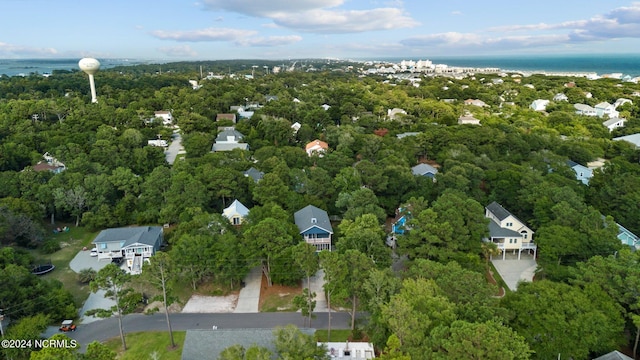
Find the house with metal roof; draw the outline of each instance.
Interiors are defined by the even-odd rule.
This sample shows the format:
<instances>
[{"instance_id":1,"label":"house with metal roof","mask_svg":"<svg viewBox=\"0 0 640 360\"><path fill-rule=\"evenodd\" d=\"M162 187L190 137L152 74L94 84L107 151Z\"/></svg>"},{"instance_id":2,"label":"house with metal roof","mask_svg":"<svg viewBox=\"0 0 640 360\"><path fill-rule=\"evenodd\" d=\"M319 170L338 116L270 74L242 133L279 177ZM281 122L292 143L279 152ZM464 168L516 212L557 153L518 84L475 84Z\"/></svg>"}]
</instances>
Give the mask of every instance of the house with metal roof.
<instances>
[{"instance_id":1,"label":"house with metal roof","mask_svg":"<svg viewBox=\"0 0 640 360\"><path fill-rule=\"evenodd\" d=\"M183 347L181 360L194 360L219 359L221 354L225 349L235 345L239 345L246 349L255 346L266 348L273 354L272 359L276 358L277 351L275 347L275 337L272 329L225 329L205 330L200 329L196 330L187 330ZM316 331L313 329L304 328L299 330L304 334L312 337Z\"/></svg>"},{"instance_id":2,"label":"house with metal roof","mask_svg":"<svg viewBox=\"0 0 640 360\"><path fill-rule=\"evenodd\" d=\"M212 152L226 151L230 151L235 149L248 150L250 145L241 142L245 136L233 127L224 127L222 131L217 135L215 142L212 147Z\"/></svg>"},{"instance_id":3,"label":"house with metal roof","mask_svg":"<svg viewBox=\"0 0 640 360\"><path fill-rule=\"evenodd\" d=\"M224 209L222 215L230 221L232 225L241 225L244 220L249 214L249 209L239 201L235 199L230 206Z\"/></svg>"},{"instance_id":4,"label":"house with metal roof","mask_svg":"<svg viewBox=\"0 0 640 360\"><path fill-rule=\"evenodd\" d=\"M331 250L331 242L333 231L327 212L312 205L309 205L304 208L294 213L294 221L305 241L310 244L316 246L317 251L326 250Z\"/></svg>"},{"instance_id":5,"label":"house with metal roof","mask_svg":"<svg viewBox=\"0 0 640 360\"><path fill-rule=\"evenodd\" d=\"M623 244L631 247L634 249L640 250L640 237L639 237L618 223L616 223L619 231L617 237Z\"/></svg>"},{"instance_id":6,"label":"house with metal roof","mask_svg":"<svg viewBox=\"0 0 640 360\"><path fill-rule=\"evenodd\" d=\"M438 170L434 167L428 164L421 163L411 168L412 174L416 176L425 176L431 178L435 178L435 176L438 172Z\"/></svg>"},{"instance_id":7,"label":"house with metal roof","mask_svg":"<svg viewBox=\"0 0 640 360\"><path fill-rule=\"evenodd\" d=\"M106 259L108 260L125 258L127 262L127 265L132 273L140 273L144 262L149 260L161 246L163 241L163 228L159 226L139 226L137 227L132 227L114 228L102 230L92 242L96 247L98 255L98 260Z\"/></svg>"},{"instance_id":8,"label":"house with metal roof","mask_svg":"<svg viewBox=\"0 0 640 360\"><path fill-rule=\"evenodd\" d=\"M602 125L608 128L610 132L611 132L617 128L624 127L627 120L623 118L614 117L602 122Z\"/></svg>"},{"instance_id":9,"label":"house with metal roof","mask_svg":"<svg viewBox=\"0 0 640 360\"><path fill-rule=\"evenodd\" d=\"M518 260L521 258L521 254L523 250L532 252L535 259L537 250L537 246L533 241L533 236L534 232L524 223L495 201L485 207L485 217L490 219L489 226L489 238L483 240L494 243L501 251L503 261L506 257L506 252L511 251L515 254L517 250Z\"/></svg>"},{"instance_id":10,"label":"house with metal roof","mask_svg":"<svg viewBox=\"0 0 640 360\"><path fill-rule=\"evenodd\" d=\"M611 140L618 141L626 141L634 145L635 145L636 148L640 148L640 133L636 133L634 134L628 135L614 138Z\"/></svg>"},{"instance_id":11,"label":"house with metal roof","mask_svg":"<svg viewBox=\"0 0 640 360\"><path fill-rule=\"evenodd\" d=\"M249 177L256 183L260 181L264 176L264 172L260 171L257 169L253 167L252 167L247 170L243 172L243 173L245 177Z\"/></svg>"},{"instance_id":12,"label":"house with metal roof","mask_svg":"<svg viewBox=\"0 0 640 360\"><path fill-rule=\"evenodd\" d=\"M571 160L569 160L565 163L576 173L576 180L580 181L584 184L587 185L589 184L589 180L593 177L593 170L587 167L575 162Z\"/></svg>"}]
</instances>

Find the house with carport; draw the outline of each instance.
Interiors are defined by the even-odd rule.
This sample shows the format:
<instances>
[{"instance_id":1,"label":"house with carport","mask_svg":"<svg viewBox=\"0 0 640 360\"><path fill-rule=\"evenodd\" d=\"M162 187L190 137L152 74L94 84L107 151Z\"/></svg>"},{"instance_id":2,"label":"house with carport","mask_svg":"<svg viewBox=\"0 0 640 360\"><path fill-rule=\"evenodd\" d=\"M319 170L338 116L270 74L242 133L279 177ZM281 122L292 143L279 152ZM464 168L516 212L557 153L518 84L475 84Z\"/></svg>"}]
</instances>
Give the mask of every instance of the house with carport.
<instances>
[{"instance_id":1,"label":"house with carport","mask_svg":"<svg viewBox=\"0 0 640 360\"><path fill-rule=\"evenodd\" d=\"M495 201L485 207L485 215L489 220L489 237L482 241L494 243L501 252L502 260L506 260L506 253L509 251L516 255L519 261L523 251L528 251L532 253L534 260L537 252L537 246L533 241L533 236L534 232L524 223Z\"/></svg>"}]
</instances>

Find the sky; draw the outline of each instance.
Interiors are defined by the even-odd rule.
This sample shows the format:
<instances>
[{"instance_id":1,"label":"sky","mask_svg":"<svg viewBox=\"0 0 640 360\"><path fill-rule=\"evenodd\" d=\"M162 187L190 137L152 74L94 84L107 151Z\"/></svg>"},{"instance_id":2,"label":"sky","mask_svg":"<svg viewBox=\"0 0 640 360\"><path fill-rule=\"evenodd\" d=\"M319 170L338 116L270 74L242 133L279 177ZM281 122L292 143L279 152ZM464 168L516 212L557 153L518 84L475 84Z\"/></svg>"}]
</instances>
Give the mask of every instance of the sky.
<instances>
[{"instance_id":1,"label":"sky","mask_svg":"<svg viewBox=\"0 0 640 360\"><path fill-rule=\"evenodd\" d=\"M423 0L203 0L195 1L163 0L119 0L97 1L59 0L0 0L0 59L77 58L85 57L172 61L187 60L331 58L347 59L418 58L465 56L496 56L548 54L615 54L640 52L640 2L612 0L484 0L447 0L443 1Z\"/></svg>"}]
</instances>

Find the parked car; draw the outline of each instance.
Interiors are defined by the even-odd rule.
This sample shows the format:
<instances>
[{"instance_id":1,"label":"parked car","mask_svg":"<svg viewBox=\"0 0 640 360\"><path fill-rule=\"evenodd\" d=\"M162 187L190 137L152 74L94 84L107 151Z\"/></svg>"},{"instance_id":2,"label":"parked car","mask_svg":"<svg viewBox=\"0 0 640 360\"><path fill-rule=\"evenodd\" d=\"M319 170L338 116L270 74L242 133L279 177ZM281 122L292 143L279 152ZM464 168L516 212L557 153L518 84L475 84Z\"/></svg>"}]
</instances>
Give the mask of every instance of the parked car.
<instances>
[{"instance_id":1,"label":"parked car","mask_svg":"<svg viewBox=\"0 0 640 360\"><path fill-rule=\"evenodd\" d=\"M74 331L76 330L76 326L77 325L73 324L73 320L64 320L61 325L59 329L59 330L65 332Z\"/></svg>"},{"instance_id":2,"label":"parked car","mask_svg":"<svg viewBox=\"0 0 640 360\"><path fill-rule=\"evenodd\" d=\"M123 258L121 257L117 258L112 258L112 263L116 264L117 265L121 265L123 261Z\"/></svg>"},{"instance_id":3,"label":"parked car","mask_svg":"<svg viewBox=\"0 0 640 360\"><path fill-rule=\"evenodd\" d=\"M97 248L93 248L92 250L91 248L90 255L92 257L97 257L98 255L98 253Z\"/></svg>"}]
</instances>

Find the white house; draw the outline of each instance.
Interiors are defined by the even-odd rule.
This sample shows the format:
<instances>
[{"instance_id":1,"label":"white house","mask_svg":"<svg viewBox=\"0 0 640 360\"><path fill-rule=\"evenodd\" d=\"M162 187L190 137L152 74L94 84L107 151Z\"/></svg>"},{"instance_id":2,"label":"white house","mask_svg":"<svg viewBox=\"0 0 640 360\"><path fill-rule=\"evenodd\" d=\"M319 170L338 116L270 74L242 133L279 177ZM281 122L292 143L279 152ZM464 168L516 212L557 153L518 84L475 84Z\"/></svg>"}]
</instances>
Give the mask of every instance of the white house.
<instances>
[{"instance_id":1,"label":"white house","mask_svg":"<svg viewBox=\"0 0 640 360\"><path fill-rule=\"evenodd\" d=\"M398 108L394 108L392 109L388 109L387 115L389 119L393 120L397 118L398 118L399 115L407 115L407 113L404 109Z\"/></svg>"},{"instance_id":2,"label":"white house","mask_svg":"<svg viewBox=\"0 0 640 360\"><path fill-rule=\"evenodd\" d=\"M248 144L240 142L244 137L244 135L233 128L235 127L224 127L222 131L218 135L215 142L212 147L212 152L225 151L230 151L234 149L248 150L249 147Z\"/></svg>"},{"instance_id":3,"label":"white house","mask_svg":"<svg viewBox=\"0 0 640 360\"><path fill-rule=\"evenodd\" d=\"M536 101L535 99L529 107L535 111L544 111L546 110L546 106L551 102L549 100L541 99L537 99Z\"/></svg>"},{"instance_id":4,"label":"white house","mask_svg":"<svg viewBox=\"0 0 640 360\"><path fill-rule=\"evenodd\" d=\"M230 221L232 225L241 225L244 220L249 214L249 209L236 199L235 199L230 206L224 209L222 215Z\"/></svg>"},{"instance_id":5,"label":"white house","mask_svg":"<svg viewBox=\"0 0 640 360\"><path fill-rule=\"evenodd\" d=\"M525 224L496 202L493 202L485 207L485 215L489 220L489 238L483 241L494 243L502 253L502 259L505 260L507 251L511 251L518 254L518 260L520 260L522 251L525 250L533 251L533 256L535 260L537 249L537 245L533 243L533 231L529 228Z\"/></svg>"},{"instance_id":6,"label":"white house","mask_svg":"<svg viewBox=\"0 0 640 360\"><path fill-rule=\"evenodd\" d=\"M172 124L173 123L173 119L172 114L170 111L155 111L154 115L156 119L157 118L161 118L163 123L163 125L167 126Z\"/></svg>"},{"instance_id":7,"label":"white house","mask_svg":"<svg viewBox=\"0 0 640 360\"><path fill-rule=\"evenodd\" d=\"M632 104L633 104L632 100L624 98L618 98L614 104L613 104L616 109L620 106L621 106L627 103Z\"/></svg>"},{"instance_id":8,"label":"white house","mask_svg":"<svg viewBox=\"0 0 640 360\"><path fill-rule=\"evenodd\" d=\"M598 114L597 113L596 109L588 105L584 104L574 104L574 108L576 109L575 113L579 115L590 116L595 116Z\"/></svg>"},{"instance_id":9,"label":"white house","mask_svg":"<svg viewBox=\"0 0 640 360\"><path fill-rule=\"evenodd\" d=\"M559 102L560 101L568 101L568 96L563 93L558 93L553 97L553 101Z\"/></svg>"},{"instance_id":10,"label":"white house","mask_svg":"<svg viewBox=\"0 0 640 360\"><path fill-rule=\"evenodd\" d=\"M587 167L573 161L569 160L568 159L567 164L576 174L576 180L580 181L584 184L587 185L589 184L589 180L593 177L593 170Z\"/></svg>"},{"instance_id":11,"label":"white house","mask_svg":"<svg viewBox=\"0 0 640 360\"><path fill-rule=\"evenodd\" d=\"M321 158L328 149L328 145L326 142L319 140L315 140L305 145L305 150L310 157L316 154Z\"/></svg>"},{"instance_id":12,"label":"white house","mask_svg":"<svg viewBox=\"0 0 640 360\"><path fill-rule=\"evenodd\" d=\"M623 140L635 145L636 148L640 148L640 133L635 133L637 134L633 134L614 138L611 140L618 141Z\"/></svg>"},{"instance_id":13,"label":"white house","mask_svg":"<svg viewBox=\"0 0 640 360\"><path fill-rule=\"evenodd\" d=\"M604 126L608 128L610 132L617 128L624 127L624 125L627 120L622 118L615 117L607 120L602 123L603 125Z\"/></svg>"},{"instance_id":14,"label":"white house","mask_svg":"<svg viewBox=\"0 0 640 360\"><path fill-rule=\"evenodd\" d=\"M597 116L602 117L606 115L610 117L610 118L617 117L619 116L619 112L615 110L615 106L607 102L603 102L596 104L594 107L596 111Z\"/></svg>"},{"instance_id":15,"label":"white house","mask_svg":"<svg viewBox=\"0 0 640 360\"><path fill-rule=\"evenodd\" d=\"M469 105L481 107L487 107L488 105L484 102L482 100L476 99L468 99L464 101L465 106L466 105Z\"/></svg>"},{"instance_id":16,"label":"white house","mask_svg":"<svg viewBox=\"0 0 640 360\"><path fill-rule=\"evenodd\" d=\"M362 342L348 342L337 342L317 343L318 346L324 345L327 349L327 355L333 360L340 360L345 359L356 360L375 359L375 352L372 343Z\"/></svg>"},{"instance_id":17,"label":"white house","mask_svg":"<svg viewBox=\"0 0 640 360\"><path fill-rule=\"evenodd\" d=\"M474 125L480 125L480 120L476 118L475 118L472 114L468 113L458 118L458 124L461 125L467 125L465 124Z\"/></svg>"}]
</instances>

